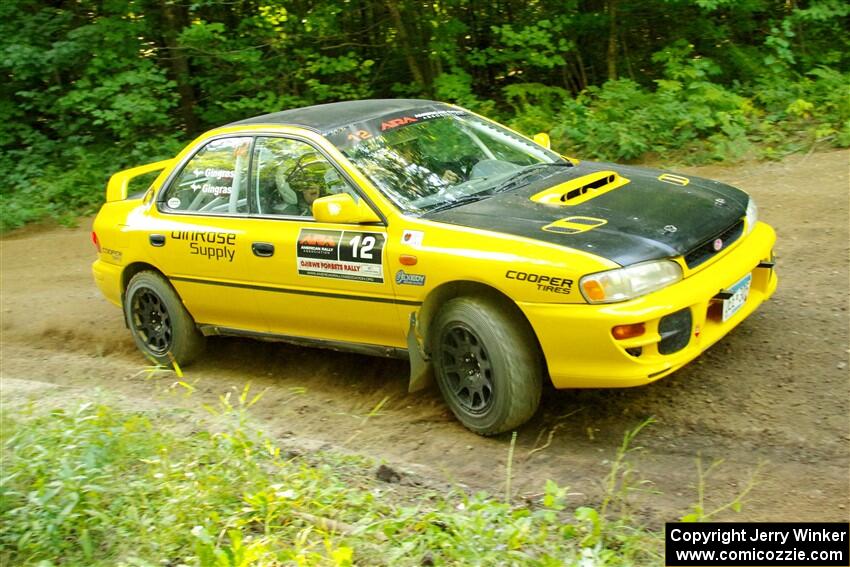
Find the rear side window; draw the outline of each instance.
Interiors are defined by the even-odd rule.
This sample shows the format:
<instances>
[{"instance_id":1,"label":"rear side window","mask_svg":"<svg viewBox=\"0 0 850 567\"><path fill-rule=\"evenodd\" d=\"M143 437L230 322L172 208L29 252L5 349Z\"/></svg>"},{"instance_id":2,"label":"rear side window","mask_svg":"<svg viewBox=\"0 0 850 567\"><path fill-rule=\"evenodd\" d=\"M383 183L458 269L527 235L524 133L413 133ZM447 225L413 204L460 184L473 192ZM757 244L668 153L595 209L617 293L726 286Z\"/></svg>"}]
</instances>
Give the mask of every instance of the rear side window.
<instances>
[{"instance_id":1,"label":"rear side window","mask_svg":"<svg viewBox=\"0 0 850 567\"><path fill-rule=\"evenodd\" d=\"M232 215L249 213L248 195L248 170L252 137L234 137L214 140L208 143L189 160L180 173L172 182L162 199L162 208L166 211Z\"/></svg>"}]
</instances>

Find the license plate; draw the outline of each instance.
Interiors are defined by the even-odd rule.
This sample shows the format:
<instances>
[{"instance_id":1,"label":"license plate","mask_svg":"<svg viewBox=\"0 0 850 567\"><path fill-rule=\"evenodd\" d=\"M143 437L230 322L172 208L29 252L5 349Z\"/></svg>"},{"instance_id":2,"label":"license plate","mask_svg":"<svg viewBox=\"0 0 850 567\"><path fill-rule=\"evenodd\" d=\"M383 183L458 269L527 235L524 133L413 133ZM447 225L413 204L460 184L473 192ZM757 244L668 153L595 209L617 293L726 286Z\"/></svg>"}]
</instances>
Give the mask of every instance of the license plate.
<instances>
[{"instance_id":1,"label":"license plate","mask_svg":"<svg viewBox=\"0 0 850 567\"><path fill-rule=\"evenodd\" d=\"M733 294L730 298L723 301L722 317L722 321L726 321L734 315L745 304L750 288L752 278L752 274L748 274L732 286L730 290Z\"/></svg>"}]
</instances>

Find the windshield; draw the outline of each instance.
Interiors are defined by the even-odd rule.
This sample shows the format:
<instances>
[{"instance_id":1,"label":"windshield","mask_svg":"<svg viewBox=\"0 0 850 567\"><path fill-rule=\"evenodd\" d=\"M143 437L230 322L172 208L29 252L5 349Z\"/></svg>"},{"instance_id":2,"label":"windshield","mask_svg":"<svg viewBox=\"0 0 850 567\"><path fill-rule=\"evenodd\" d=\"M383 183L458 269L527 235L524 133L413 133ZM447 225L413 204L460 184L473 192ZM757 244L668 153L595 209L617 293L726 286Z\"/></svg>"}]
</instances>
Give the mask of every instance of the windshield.
<instances>
[{"instance_id":1,"label":"windshield","mask_svg":"<svg viewBox=\"0 0 850 567\"><path fill-rule=\"evenodd\" d=\"M516 187L507 181L521 174L527 169L546 169L545 164L571 165L561 157L500 126L460 110L442 110L387 117L352 125L328 135L329 139L380 189L405 213L421 214L486 197L498 191Z\"/></svg>"}]
</instances>

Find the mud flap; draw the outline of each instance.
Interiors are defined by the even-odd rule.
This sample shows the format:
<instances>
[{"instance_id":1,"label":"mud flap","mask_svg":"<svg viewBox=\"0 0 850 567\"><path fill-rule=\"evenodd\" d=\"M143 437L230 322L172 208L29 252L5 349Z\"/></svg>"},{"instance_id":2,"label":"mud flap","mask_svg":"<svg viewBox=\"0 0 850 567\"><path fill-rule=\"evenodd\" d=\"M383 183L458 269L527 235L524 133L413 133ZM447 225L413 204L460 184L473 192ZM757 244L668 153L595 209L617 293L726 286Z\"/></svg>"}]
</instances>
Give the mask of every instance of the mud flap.
<instances>
[{"instance_id":1,"label":"mud flap","mask_svg":"<svg viewBox=\"0 0 850 567\"><path fill-rule=\"evenodd\" d=\"M428 357L423 351L416 332L417 322L415 313L411 313L410 318L410 324L407 336L408 353L411 367L408 391L412 393L425 389L432 384L434 379L433 374L433 366Z\"/></svg>"}]
</instances>

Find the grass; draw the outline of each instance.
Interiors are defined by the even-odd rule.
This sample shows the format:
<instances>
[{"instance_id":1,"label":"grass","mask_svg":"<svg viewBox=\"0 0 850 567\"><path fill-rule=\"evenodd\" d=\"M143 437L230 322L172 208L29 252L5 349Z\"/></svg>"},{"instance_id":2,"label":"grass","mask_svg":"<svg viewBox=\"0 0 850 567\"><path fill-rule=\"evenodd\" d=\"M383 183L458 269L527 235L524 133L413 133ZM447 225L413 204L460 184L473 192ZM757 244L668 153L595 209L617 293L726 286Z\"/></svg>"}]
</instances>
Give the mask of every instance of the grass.
<instances>
[{"instance_id":1,"label":"grass","mask_svg":"<svg viewBox=\"0 0 850 567\"><path fill-rule=\"evenodd\" d=\"M251 424L245 409L256 399L245 390L235 401L225 397L210 415L184 411L124 411L106 404L87 403L70 410L6 412L2 424L2 477L0 481L0 564L19 565L236 566L259 565L653 565L659 562L660 536L591 508L571 509L566 502L567 489L549 480L538 500L516 504L510 497L510 470L506 471L506 495L470 494L457 490L446 493L412 485L383 483L374 476L375 463L367 459L329 452L292 454ZM615 482L612 494L621 492Z\"/></svg>"}]
</instances>

